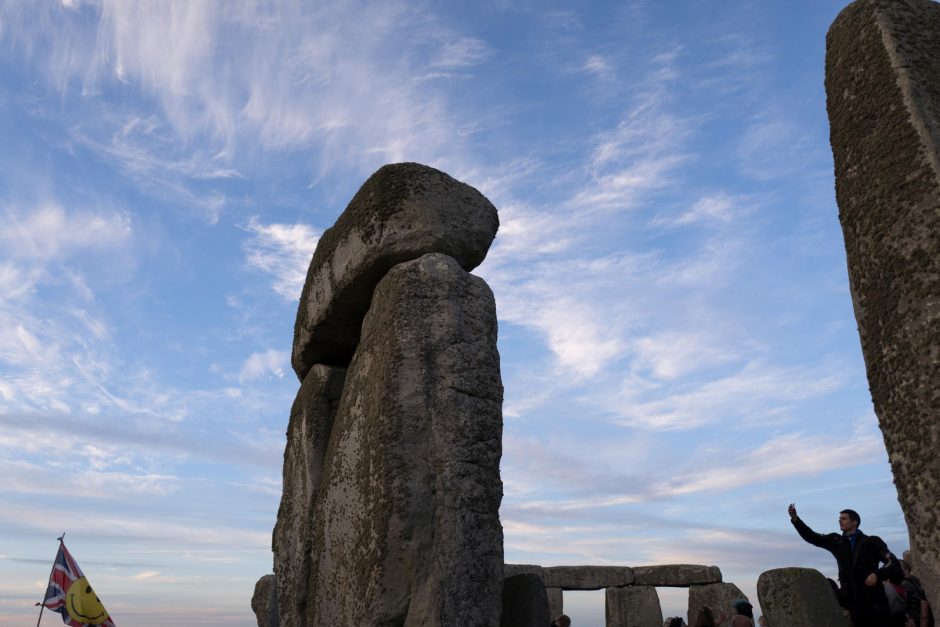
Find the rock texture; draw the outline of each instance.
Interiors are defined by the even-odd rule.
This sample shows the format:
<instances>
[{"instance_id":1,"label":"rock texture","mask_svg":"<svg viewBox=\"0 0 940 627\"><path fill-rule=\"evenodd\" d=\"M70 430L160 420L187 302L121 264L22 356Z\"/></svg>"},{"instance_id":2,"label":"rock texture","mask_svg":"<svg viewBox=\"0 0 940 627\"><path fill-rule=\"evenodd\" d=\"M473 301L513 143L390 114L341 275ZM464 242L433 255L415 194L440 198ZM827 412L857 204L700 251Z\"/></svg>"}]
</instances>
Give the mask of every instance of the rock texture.
<instances>
[{"instance_id":1,"label":"rock texture","mask_svg":"<svg viewBox=\"0 0 940 627\"><path fill-rule=\"evenodd\" d=\"M802 568L780 568L761 573L757 583L758 598L762 612L767 618L770 625L784 625L788 627L846 627L846 620L828 581L817 570Z\"/></svg>"},{"instance_id":2,"label":"rock texture","mask_svg":"<svg viewBox=\"0 0 940 627\"><path fill-rule=\"evenodd\" d=\"M524 573L505 578L503 587L501 627L547 627L552 619L545 587L540 577L532 573Z\"/></svg>"},{"instance_id":3,"label":"rock texture","mask_svg":"<svg viewBox=\"0 0 940 627\"><path fill-rule=\"evenodd\" d=\"M551 587L546 589L546 593L548 601L550 615L553 619L564 613L563 594L563 590L560 588Z\"/></svg>"},{"instance_id":4,"label":"rock texture","mask_svg":"<svg viewBox=\"0 0 940 627\"><path fill-rule=\"evenodd\" d=\"M253 595L251 601L251 607L256 616L258 627L278 627L278 616L277 591L275 575L270 574L262 577L256 583Z\"/></svg>"},{"instance_id":5,"label":"rock texture","mask_svg":"<svg viewBox=\"0 0 940 627\"><path fill-rule=\"evenodd\" d=\"M520 574L529 573L537 574L544 582L544 571L543 567L538 565L518 564L504 564L504 576L506 578Z\"/></svg>"},{"instance_id":6,"label":"rock texture","mask_svg":"<svg viewBox=\"0 0 940 627\"><path fill-rule=\"evenodd\" d=\"M721 572L717 566L707 566L679 564L677 565L665 565L633 567L634 585L673 587L680 587L721 582Z\"/></svg>"},{"instance_id":7,"label":"rock texture","mask_svg":"<svg viewBox=\"0 0 940 627\"><path fill-rule=\"evenodd\" d=\"M375 286L394 265L430 253L439 252L454 257L467 272L482 262L498 228L497 212L491 203L475 189L435 169L415 163L402 163L383 166L366 181L334 225L323 234L310 263L296 318L291 364L301 381L314 363L347 366L359 341L361 322L369 306Z\"/></svg>"},{"instance_id":8,"label":"rock texture","mask_svg":"<svg viewBox=\"0 0 940 627\"><path fill-rule=\"evenodd\" d=\"M940 606L940 510L935 505L940 498L940 336L940 4L926 0L858 0L842 10L827 34L826 85L839 214L845 239L851 291L874 407L883 433L899 498L909 529L917 571L935 608Z\"/></svg>"},{"instance_id":9,"label":"rock texture","mask_svg":"<svg viewBox=\"0 0 940 627\"><path fill-rule=\"evenodd\" d=\"M278 583L278 610L280 627L306 627L308 587L310 572L310 531L313 527L314 497L322 475L324 462L336 411L343 387L345 369L315 364L308 372L293 404L288 427L283 469L282 497L273 536L274 568Z\"/></svg>"},{"instance_id":10,"label":"rock texture","mask_svg":"<svg viewBox=\"0 0 940 627\"><path fill-rule=\"evenodd\" d=\"M615 566L557 566L543 568L543 576L546 587L553 587L568 590L598 590L610 587L628 586L634 583L633 569L629 567Z\"/></svg>"},{"instance_id":11,"label":"rock texture","mask_svg":"<svg viewBox=\"0 0 940 627\"><path fill-rule=\"evenodd\" d=\"M633 586L629 587L621 587L607 588L605 594L605 611L607 627L661 627L663 623L663 617L658 595L654 587L647 586Z\"/></svg>"},{"instance_id":12,"label":"rock texture","mask_svg":"<svg viewBox=\"0 0 940 627\"><path fill-rule=\"evenodd\" d=\"M741 599L751 602L736 585L729 583L715 583L702 585L693 585L689 587L688 620L688 624L692 625L701 607L707 606L718 610L719 614L723 611L727 616L734 616L733 603Z\"/></svg>"},{"instance_id":13,"label":"rock texture","mask_svg":"<svg viewBox=\"0 0 940 627\"><path fill-rule=\"evenodd\" d=\"M491 626L499 624L503 583L502 529L497 515L503 489L500 478L502 388L496 344L496 317L492 293L483 281L466 273L456 260L441 254L430 254L393 267L377 285L357 349L350 364L335 421L316 507L308 625L394 625Z\"/></svg>"}]
</instances>

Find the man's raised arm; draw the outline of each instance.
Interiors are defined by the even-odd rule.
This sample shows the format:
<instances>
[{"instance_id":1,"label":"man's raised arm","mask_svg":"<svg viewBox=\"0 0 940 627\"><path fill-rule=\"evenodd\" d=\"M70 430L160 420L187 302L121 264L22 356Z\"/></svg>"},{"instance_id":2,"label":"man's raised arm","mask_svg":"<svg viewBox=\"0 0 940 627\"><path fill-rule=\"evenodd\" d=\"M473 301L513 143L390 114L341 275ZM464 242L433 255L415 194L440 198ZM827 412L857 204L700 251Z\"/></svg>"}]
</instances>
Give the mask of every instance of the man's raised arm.
<instances>
[{"instance_id":1,"label":"man's raised arm","mask_svg":"<svg viewBox=\"0 0 940 627\"><path fill-rule=\"evenodd\" d=\"M803 522L797 514L795 504L791 503L788 508L788 512L793 525L801 537L807 542L821 548L830 549L831 542L826 536L816 533Z\"/></svg>"}]
</instances>

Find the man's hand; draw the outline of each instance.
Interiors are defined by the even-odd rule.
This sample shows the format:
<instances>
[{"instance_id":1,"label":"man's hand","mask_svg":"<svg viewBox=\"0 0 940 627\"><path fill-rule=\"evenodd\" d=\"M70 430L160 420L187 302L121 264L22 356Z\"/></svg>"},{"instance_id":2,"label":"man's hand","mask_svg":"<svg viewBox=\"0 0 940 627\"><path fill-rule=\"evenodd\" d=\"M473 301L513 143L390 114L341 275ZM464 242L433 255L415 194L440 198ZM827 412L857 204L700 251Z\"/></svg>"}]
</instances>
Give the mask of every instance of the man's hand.
<instances>
[{"instance_id":1,"label":"man's hand","mask_svg":"<svg viewBox=\"0 0 940 627\"><path fill-rule=\"evenodd\" d=\"M865 585L869 587L873 587L877 585L878 581L877 575L875 573L871 573L865 580Z\"/></svg>"},{"instance_id":2,"label":"man's hand","mask_svg":"<svg viewBox=\"0 0 940 627\"><path fill-rule=\"evenodd\" d=\"M797 514L795 506L795 504L791 503L788 508L788 512L791 519L791 520L795 520L797 518Z\"/></svg>"}]
</instances>

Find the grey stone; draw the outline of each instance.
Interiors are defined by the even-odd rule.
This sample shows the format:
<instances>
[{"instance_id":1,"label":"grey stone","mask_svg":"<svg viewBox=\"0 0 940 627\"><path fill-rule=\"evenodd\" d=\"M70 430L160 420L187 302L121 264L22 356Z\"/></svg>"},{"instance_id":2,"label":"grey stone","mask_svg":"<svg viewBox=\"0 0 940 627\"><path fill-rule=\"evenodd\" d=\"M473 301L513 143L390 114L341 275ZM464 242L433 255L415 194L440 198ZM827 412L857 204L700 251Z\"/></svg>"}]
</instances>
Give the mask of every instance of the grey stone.
<instances>
[{"instance_id":1,"label":"grey stone","mask_svg":"<svg viewBox=\"0 0 940 627\"><path fill-rule=\"evenodd\" d=\"M374 287L390 268L397 264L435 251L454 257L467 272L482 262L498 228L497 210L480 192L438 170L414 163L384 165L365 182L333 226L323 234L313 255L302 292L295 325L291 365L302 381L312 364L321 363L343 366L348 364L358 343L361 323L371 300Z\"/></svg>"},{"instance_id":2,"label":"grey stone","mask_svg":"<svg viewBox=\"0 0 940 627\"><path fill-rule=\"evenodd\" d=\"M841 11L827 33L826 90L836 177L836 192L847 255L850 287L874 406L884 437L898 496L910 533L915 567L935 608L940 606L940 511L935 505L940 499L940 341L940 69L940 4L926 0L859 0Z\"/></svg>"},{"instance_id":3,"label":"grey stone","mask_svg":"<svg viewBox=\"0 0 940 627\"><path fill-rule=\"evenodd\" d=\"M533 573L539 576L544 581L543 566L523 564L504 564L504 577L506 578L520 574Z\"/></svg>"},{"instance_id":4,"label":"grey stone","mask_svg":"<svg viewBox=\"0 0 940 627\"><path fill-rule=\"evenodd\" d=\"M256 583L251 601L251 607L256 617L258 627L278 627L278 618L277 589L275 575L269 574L260 578Z\"/></svg>"},{"instance_id":5,"label":"grey stone","mask_svg":"<svg viewBox=\"0 0 940 627\"><path fill-rule=\"evenodd\" d=\"M634 583L638 585L673 587L684 587L695 585L721 582L721 573L719 567L713 566L679 564L677 565L664 565L633 567Z\"/></svg>"},{"instance_id":6,"label":"grey stone","mask_svg":"<svg viewBox=\"0 0 940 627\"><path fill-rule=\"evenodd\" d=\"M714 584L694 585L689 586L688 619L688 624L692 625L700 609L706 606L710 607L718 611L719 615L723 612L728 616L733 616L733 602L740 600L751 602L736 585L729 583L712 583Z\"/></svg>"},{"instance_id":7,"label":"grey stone","mask_svg":"<svg viewBox=\"0 0 940 627\"><path fill-rule=\"evenodd\" d=\"M648 586L632 586L628 587L615 587L607 588L605 594L605 611L607 627L661 627L663 623L663 617L659 598L655 588Z\"/></svg>"},{"instance_id":8,"label":"grey stone","mask_svg":"<svg viewBox=\"0 0 940 627\"><path fill-rule=\"evenodd\" d=\"M563 595L563 591L561 588L553 587L546 587L546 593L550 612L550 616L554 619L564 613Z\"/></svg>"},{"instance_id":9,"label":"grey stone","mask_svg":"<svg viewBox=\"0 0 940 627\"><path fill-rule=\"evenodd\" d=\"M306 627L307 590L310 573L310 542L309 531L313 526L314 497L322 475L324 461L336 410L343 386L345 369L317 364L310 369L302 384L291 409L283 467L282 497L273 534L274 568L278 583L278 607L280 627Z\"/></svg>"},{"instance_id":10,"label":"grey stone","mask_svg":"<svg viewBox=\"0 0 940 627\"><path fill-rule=\"evenodd\" d=\"M484 281L465 272L452 257L432 254L393 267L377 285L370 309L363 322L361 340L350 365L335 421L316 506L308 625L312 627L400 625L495 626L499 624L503 584L502 529L497 515L503 491L499 473L502 426L502 390L496 341L497 329L493 296Z\"/></svg>"},{"instance_id":11,"label":"grey stone","mask_svg":"<svg viewBox=\"0 0 940 627\"><path fill-rule=\"evenodd\" d=\"M552 620L549 609L549 605L545 587L540 577L533 573L523 573L504 578L503 586L501 627L547 627Z\"/></svg>"},{"instance_id":12,"label":"grey stone","mask_svg":"<svg viewBox=\"0 0 940 627\"><path fill-rule=\"evenodd\" d=\"M555 587L567 590L598 590L610 587L628 586L634 583L633 568L622 566L556 566L543 568L545 587Z\"/></svg>"},{"instance_id":13,"label":"grey stone","mask_svg":"<svg viewBox=\"0 0 940 627\"><path fill-rule=\"evenodd\" d=\"M828 581L817 570L802 568L781 568L764 572L759 577L757 584L758 598L762 612L767 618L770 625L778 625L790 627L846 627L846 622L835 595Z\"/></svg>"}]
</instances>

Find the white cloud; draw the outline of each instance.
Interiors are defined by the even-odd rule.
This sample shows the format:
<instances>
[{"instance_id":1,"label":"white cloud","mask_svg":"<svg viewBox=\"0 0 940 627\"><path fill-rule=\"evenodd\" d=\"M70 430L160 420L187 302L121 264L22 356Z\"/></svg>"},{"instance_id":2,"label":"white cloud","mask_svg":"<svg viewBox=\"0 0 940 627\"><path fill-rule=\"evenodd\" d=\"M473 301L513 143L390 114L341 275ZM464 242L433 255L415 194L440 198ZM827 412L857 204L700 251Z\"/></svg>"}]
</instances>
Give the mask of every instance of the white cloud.
<instances>
[{"instance_id":1,"label":"white cloud","mask_svg":"<svg viewBox=\"0 0 940 627\"><path fill-rule=\"evenodd\" d=\"M245 229L255 236L244 244L249 265L273 276L274 282L272 287L276 293L291 302L296 302L300 295L311 258L319 240L320 233L311 226L299 223L291 224L283 224L277 223L263 224L253 217Z\"/></svg>"},{"instance_id":2,"label":"white cloud","mask_svg":"<svg viewBox=\"0 0 940 627\"><path fill-rule=\"evenodd\" d=\"M666 331L653 336L640 337L634 341L635 358L634 365L642 370L649 370L655 378L663 380L674 380L694 372L735 361L740 358L740 353L726 343L701 331L682 332L678 331Z\"/></svg>"},{"instance_id":3,"label":"white cloud","mask_svg":"<svg viewBox=\"0 0 940 627\"><path fill-rule=\"evenodd\" d=\"M278 351L273 348L266 351L252 354L246 359L241 368L238 377L239 382L243 384L272 375L282 379L284 375L284 369L290 362L290 353L286 351Z\"/></svg>"},{"instance_id":4,"label":"white cloud","mask_svg":"<svg viewBox=\"0 0 940 627\"><path fill-rule=\"evenodd\" d=\"M7 210L0 217L0 239L5 255L11 258L36 262L45 262L55 259L60 261L69 255L84 250L98 250L111 249L128 243L132 236L131 220L128 215L116 212L106 213L97 213L74 210L68 212L59 205L51 203L18 212Z\"/></svg>"},{"instance_id":5,"label":"white cloud","mask_svg":"<svg viewBox=\"0 0 940 627\"><path fill-rule=\"evenodd\" d=\"M845 374L831 364L812 368L802 367L783 368L750 362L732 373L714 378L683 382L664 389L658 386L652 390L634 377L624 379L620 394L608 398L604 406L621 416L619 422L626 426L654 429L687 429L708 424L748 423L755 416L766 422L776 415L780 419L786 419L788 410L807 399L818 397L845 385Z\"/></svg>"}]
</instances>

